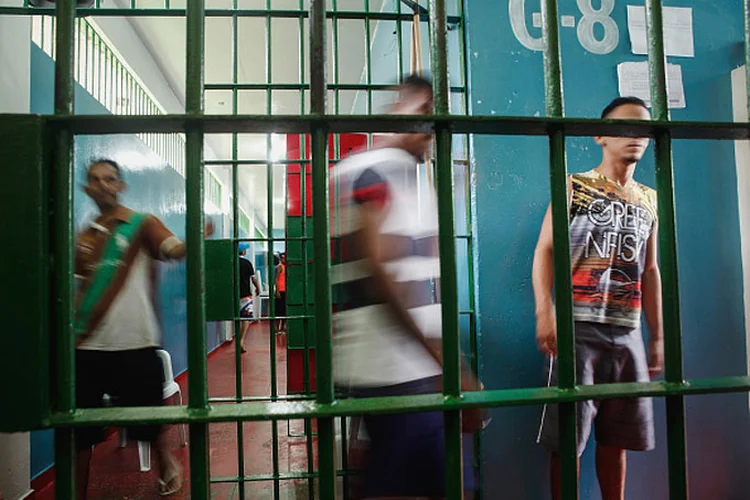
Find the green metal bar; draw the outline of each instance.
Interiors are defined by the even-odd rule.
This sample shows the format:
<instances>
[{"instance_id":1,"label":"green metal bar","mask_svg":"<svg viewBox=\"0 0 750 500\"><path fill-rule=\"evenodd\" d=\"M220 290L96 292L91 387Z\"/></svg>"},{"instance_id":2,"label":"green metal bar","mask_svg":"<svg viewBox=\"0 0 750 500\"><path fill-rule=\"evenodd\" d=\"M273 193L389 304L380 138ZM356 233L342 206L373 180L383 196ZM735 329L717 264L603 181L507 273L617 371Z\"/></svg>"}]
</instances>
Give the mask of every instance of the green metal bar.
<instances>
[{"instance_id":1,"label":"green metal bar","mask_svg":"<svg viewBox=\"0 0 750 500\"><path fill-rule=\"evenodd\" d=\"M204 222L203 205L204 201L203 150L203 132L198 121L187 129L185 146L187 222L186 227L188 252L187 257L188 353L189 407L195 411L207 411L207 366L206 357L204 251ZM203 116L204 53L205 33L204 2L200 0L187 0L186 38L186 113L199 119ZM204 423L190 422L190 445L191 497L197 499L209 499L209 465L208 426Z\"/></svg>"},{"instance_id":2,"label":"green metal bar","mask_svg":"<svg viewBox=\"0 0 750 500\"><path fill-rule=\"evenodd\" d=\"M98 33L94 32L96 41L96 61L97 74L95 92L95 97L103 103L102 95L103 79L104 70L103 51L101 50L102 42L98 34Z\"/></svg>"},{"instance_id":3,"label":"green metal bar","mask_svg":"<svg viewBox=\"0 0 750 500\"><path fill-rule=\"evenodd\" d=\"M54 56L56 52L56 46L57 26L56 19L53 19L51 23L51 30L50 51L50 55Z\"/></svg>"},{"instance_id":4,"label":"green metal bar","mask_svg":"<svg viewBox=\"0 0 750 500\"><path fill-rule=\"evenodd\" d=\"M316 323L316 363L317 403L330 404L334 402L334 394L332 372L332 329L329 229L329 183L327 149L327 131L324 123L315 123L312 128L311 158L312 162L313 213L315 223L313 228L314 244L314 263ZM326 0L311 0L310 5L310 39L311 113L316 116L323 116L326 111L326 27L325 22ZM319 483L319 494L322 499L336 499L335 433L333 417L318 419Z\"/></svg>"},{"instance_id":5,"label":"green metal bar","mask_svg":"<svg viewBox=\"0 0 750 500\"><path fill-rule=\"evenodd\" d=\"M53 217L55 266L53 266L55 323L57 356L57 385L56 390L57 410L69 415L76 407L74 339L72 334L73 308L73 187L74 163L73 134L64 128L55 133L55 156ZM75 0L60 0L56 7L57 20L55 66L55 115L70 115L74 113L74 50ZM56 493L59 499L76 499L75 460L75 442L73 429L55 429Z\"/></svg>"},{"instance_id":6,"label":"green metal bar","mask_svg":"<svg viewBox=\"0 0 750 500\"><path fill-rule=\"evenodd\" d=\"M302 299L304 318L302 324L304 348L303 361L303 392L308 397L312 397L310 378L310 318L315 317L310 314L310 307L308 293L309 274L308 269L308 233L307 190L307 166L311 162L305 158L306 146L306 135L300 135L299 159L301 220L300 228L303 240L301 244L302 252L302 272L303 276ZM314 477L318 477L315 471L313 432L312 419L304 419L304 426L305 444L307 460L308 488L308 496L311 500L315 500L315 484ZM299 65L300 82L305 83L305 52L304 19L301 15L299 21L299 50L300 58ZM305 106L304 91L300 89L300 115L305 113ZM334 45L337 41L336 23L334 20ZM304 0L299 0L299 9L304 10ZM334 57L338 58L338 52L335 48ZM336 9L336 0L333 0L333 8Z\"/></svg>"},{"instance_id":7,"label":"green metal bar","mask_svg":"<svg viewBox=\"0 0 750 500\"><path fill-rule=\"evenodd\" d=\"M310 317L308 293L309 274L308 269L308 248L307 241L313 239L308 236L308 226L307 222L310 215L307 210L307 166L311 161L305 158L306 152L306 135L299 135L299 155L300 195L301 219L300 223L302 242L302 270L303 276L302 299L303 309L305 318ZM304 318L303 323L304 351L303 362L303 390L305 394L311 394L310 373L310 347L309 342L310 322ZM307 438L308 470L313 471L312 438L312 426L310 421L305 421L305 433ZM303 19L300 18L300 54L304 55L304 39ZM300 113L305 114L305 104L304 93L300 93ZM304 56L300 59L300 71L301 79L304 80ZM308 485L311 492L314 491L312 481ZM334 43L336 43L335 22L334 24ZM304 1L300 0L300 9ZM333 0L335 9L335 0Z\"/></svg>"},{"instance_id":8,"label":"green metal bar","mask_svg":"<svg viewBox=\"0 0 750 500\"><path fill-rule=\"evenodd\" d=\"M206 85L206 90L231 90L233 89L246 90L309 90L310 85L306 83L278 83L270 82L268 83L211 83ZM356 91L365 91L369 90L374 91L385 91L392 90L393 85L389 84L363 83L340 83L335 80L327 85L327 90ZM450 92L463 93L466 89L462 86L450 86ZM336 64L334 64L334 71L336 71ZM334 28L334 34L338 30ZM334 44L337 38L334 36Z\"/></svg>"},{"instance_id":9,"label":"green metal bar","mask_svg":"<svg viewBox=\"0 0 750 500\"><path fill-rule=\"evenodd\" d=\"M481 378L480 369L481 369L479 348L480 344L478 336L476 310L476 298L478 291L475 280L475 276L478 271L478 263L473 256L478 253L477 242L473 237L473 229L475 225L475 212L474 208L476 203L475 192L470 188L476 184L476 174L473 163L467 161L465 165L466 200L465 215L466 227L467 265L469 288L469 311L459 311L460 315L468 314L469 318L469 326L471 361L471 370L477 378ZM458 27L461 31L459 52L462 71L462 78L461 85L468 90L462 93L464 108L464 114L468 114L471 107L471 97L468 84L471 69L467 55L468 39L468 32L466 28L463 1L457 0L458 16L461 21ZM483 432L477 432L474 436L474 454L475 466L478 470L478 484L484 484L484 469L480 458L483 453ZM466 158L472 158L472 137L465 135L465 150ZM484 496L483 489L479 488L476 495L476 500L483 500ZM456 240L461 239L463 235L456 235Z\"/></svg>"},{"instance_id":10,"label":"green metal bar","mask_svg":"<svg viewBox=\"0 0 750 500\"><path fill-rule=\"evenodd\" d=\"M105 45L107 51L109 64L108 65L108 71L107 71L109 79L107 86L108 90L108 96L107 96L109 104L108 106L110 110L114 110L115 97L114 93L115 83L115 57L111 50Z\"/></svg>"},{"instance_id":11,"label":"green metal bar","mask_svg":"<svg viewBox=\"0 0 750 500\"><path fill-rule=\"evenodd\" d=\"M558 379L560 388L571 389L576 385L573 305L572 300L571 265L568 217L567 171L565 148L565 134L560 130L552 129L549 136L550 178L554 247L554 274L557 323ZM557 0L546 0L541 3L544 46L544 73L547 116L563 118L564 107L558 22ZM576 499L578 495L576 405L572 403L559 405L559 420L561 484L561 491L563 498Z\"/></svg>"},{"instance_id":12,"label":"green metal bar","mask_svg":"<svg viewBox=\"0 0 750 500\"><path fill-rule=\"evenodd\" d=\"M668 130L655 135L656 177L659 196L660 242L662 262L664 307L665 351L665 379L671 382L681 382L683 378L683 364L682 357L676 237L676 224L671 138ZM670 120L666 87L666 60L664 56L662 28L662 7L660 1L646 2L646 7L649 42L649 63L653 109L656 120ZM686 462L684 401L681 396L667 398L668 430L668 441L670 464L670 498L686 498Z\"/></svg>"},{"instance_id":13,"label":"green metal bar","mask_svg":"<svg viewBox=\"0 0 750 500\"><path fill-rule=\"evenodd\" d=\"M333 63L334 79L333 84L326 86L334 91L334 114L339 115L341 111L341 90L347 87L340 82L341 60L339 46L339 19L333 19L332 23L333 49L334 59ZM340 213L340 183L336 180L333 187L334 191L334 221L336 225L335 234L341 234ZM343 468L347 470L347 441L345 437L346 431L346 417L341 417L341 434L342 438L340 450ZM341 134L335 134L333 144L334 149L333 158L340 158L341 144ZM366 38L365 42L366 60L370 59L371 44L369 40L369 22L365 21ZM349 485L348 476L343 477L343 499L349 499ZM341 258L342 247L341 238L335 239L336 260ZM332 7L334 11L338 10L338 0L332 0ZM365 10L369 13L369 1L365 0ZM312 441L312 430L311 428L308 440ZM335 307L339 310L340 304L336 302Z\"/></svg>"},{"instance_id":14,"label":"green metal bar","mask_svg":"<svg viewBox=\"0 0 750 500\"><path fill-rule=\"evenodd\" d=\"M672 139L750 140L750 125L745 122L697 122L618 120L597 120L580 118L463 116L435 116L431 117L379 115L369 116L336 116L328 115L323 118L329 133L347 133L356 132L381 133L406 132L429 133L439 126L447 127L455 134L472 134L538 136L548 136L551 130L560 130L567 136L590 137L600 135L631 137L651 137L664 130L670 130ZM199 117L187 115L134 116L122 116L115 120L102 115L57 116L44 115L45 124L69 128L73 134L99 135L147 132L164 133L184 132L189 126L202 125L205 133L265 133L270 132L287 134L310 133L313 123L321 123L321 117L312 116L284 115L269 116L263 115L210 115Z\"/></svg>"},{"instance_id":15,"label":"green metal bar","mask_svg":"<svg viewBox=\"0 0 750 500\"><path fill-rule=\"evenodd\" d=\"M332 21L333 57L333 83L327 83L327 88L334 91L334 114L338 115L340 112L340 91L344 88L340 83L340 61L339 38L339 19L335 17ZM332 0L332 8L334 12L338 11L338 7L337 0ZM366 45L366 51L369 52L369 45ZM338 140L333 144L338 144Z\"/></svg>"},{"instance_id":16,"label":"green metal bar","mask_svg":"<svg viewBox=\"0 0 750 500\"><path fill-rule=\"evenodd\" d=\"M424 411L451 411L482 407L486 408L539 405L546 403L564 403L580 401L645 397L692 396L706 394L747 393L750 389L750 376L692 380L682 383L659 382L608 384L581 386L575 389L562 389L558 387L491 390L463 393L461 398L446 398L442 393L404 397L338 399L332 403L322 403L317 400L261 402L212 405L209 411L182 406L142 407L95 409L78 409L74 413L58 411L50 416L48 427L118 426L139 424L174 423L208 423L246 421L266 421L270 419L280 419L329 418L362 414L385 414Z\"/></svg>"},{"instance_id":17,"label":"green metal bar","mask_svg":"<svg viewBox=\"0 0 750 500\"><path fill-rule=\"evenodd\" d=\"M671 139L670 132L666 130L655 135L656 177L658 197L660 259L663 278L663 299L665 363L665 378L668 382L679 383L683 381L683 364L679 301L677 243ZM666 59L664 51L662 6L661 0L646 0L647 35L649 46L649 65L651 96L654 116L657 120L666 121L670 120L666 81ZM667 435L670 500L687 499L686 426L684 397L673 396L666 399L667 423Z\"/></svg>"},{"instance_id":18,"label":"green metal bar","mask_svg":"<svg viewBox=\"0 0 750 500\"><path fill-rule=\"evenodd\" d=\"M83 21L77 18L75 22L76 41L75 52L76 52L74 72L76 81L81 81L81 70L84 64L81 64L82 58L82 53L83 41L81 35L81 30Z\"/></svg>"},{"instance_id":19,"label":"green metal bar","mask_svg":"<svg viewBox=\"0 0 750 500\"><path fill-rule=\"evenodd\" d=\"M318 477L318 473L301 473L291 472L289 473L281 473L277 476L270 474L262 474L248 475L243 477L237 476L224 476L212 478L210 483L234 483L239 481L252 482L265 482L277 479L281 481L286 481L304 479L313 480ZM339 470L336 477L342 477L345 479L351 476L360 475L362 471L352 470ZM315 500L311 496L309 500Z\"/></svg>"},{"instance_id":20,"label":"green metal bar","mask_svg":"<svg viewBox=\"0 0 750 500\"><path fill-rule=\"evenodd\" d=\"M276 324L275 311L275 270L273 256L274 251L273 226L273 163L266 163L267 197L267 225L268 229L267 252L267 268L269 299L269 349L271 377L271 397L274 401L278 395L278 389L276 359L275 328ZM278 500L280 496L280 484L277 477L279 473L279 446L278 423L275 419L271 423L272 444L271 448L272 454L272 465L274 477L273 484L273 499ZM266 83L269 84L273 81L272 66L273 59L271 46L272 42L272 18L266 15ZM271 116L273 92L269 88L266 92L266 114ZM271 135L266 133L266 161L271 159ZM266 10L271 11L271 0L266 0Z\"/></svg>"},{"instance_id":21,"label":"green metal bar","mask_svg":"<svg viewBox=\"0 0 750 500\"><path fill-rule=\"evenodd\" d=\"M240 398L234 397L209 397L209 403L235 403L255 401L272 402L270 396L244 396ZM292 395L280 395L275 399L278 401L294 401L315 400L315 395L294 394Z\"/></svg>"},{"instance_id":22,"label":"green metal bar","mask_svg":"<svg viewBox=\"0 0 750 500\"><path fill-rule=\"evenodd\" d=\"M441 296L442 312L443 392L447 398L461 398L460 376L461 362L458 316L457 273L455 240L454 203L453 192L454 182L451 139L451 130L440 126L436 131L436 179L438 206ZM435 115L450 115L450 102L447 53L447 32L445 0L430 0L431 54L431 70L434 79ZM446 498L463 498L463 484L461 416L459 411L445 411L446 467Z\"/></svg>"},{"instance_id":23,"label":"green metal bar","mask_svg":"<svg viewBox=\"0 0 750 500\"><path fill-rule=\"evenodd\" d=\"M662 7L661 0L645 0L646 7L647 35L649 47L649 62L650 90L654 119L662 121L669 121L668 99L666 89L666 57L664 51L664 44L662 26Z\"/></svg>"},{"instance_id":24,"label":"green metal bar","mask_svg":"<svg viewBox=\"0 0 750 500\"><path fill-rule=\"evenodd\" d=\"M366 78L366 82L368 86L372 84L371 36L370 31L370 18L366 17L364 21L365 25L365 54ZM372 90L367 89L367 114L373 114L372 107ZM368 15L370 12L370 0L364 0L365 11Z\"/></svg>"},{"instance_id":25,"label":"green metal bar","mask_svg":"<svg viewBox=\"0 0 750 500\"><path fill-rule=\"evenodd\" d=\"M85 28L85 38L84 45L86 66L85 68L82 86L88 90L89 88L89 74L93 75L93 69L91 57L90 38L90 26L86 20L84 20Z\"/></svg>"},{"instance_id":26,"label":"green metal bar","mask_svg":"<svg viewBox=\"0 0 750 500\"><path fill-rule=\"evenodd\" d=\"M44 50L45 38L45 24L47 20L45 16L41 16L40 19L40 45L39 45L42 50ZM53 14L56 11L52 10Z\"/></svg>"},{"instance_id":27,"label":"green metal bar","mask_svg":"<svg viewBox=\"0 0 750 500\"><path fill-rule=\"evenodd\" d=\"M104 8L100 9L92 8L80 8L75 11L78 17L104 16L125 17L185 17L186 9L166 9ZM275 10L253 9L232 11L232 9L205 9L205 17L230 17L236 14L241 17L265 17L269 15L274 18L297 18L301 16L307 18L309 13L305 10ZM401 14L382 12L364 13L360 11L340 11L334 12L330 11L326 13L326 18L351 19L364 19L393 21L398 20L409 21L413 17L409 14ZM0 7L0 15L53 15L55 11L51 8ZM461 20L455 16L448 16L447 20L449 25L457 25ZM428 21L427 15L421 15L422 21Z\"/></svg>"},{"instance_id":28,"label":"green metal bar","mask_svg":"<svg viewBox=\"0 0 750 500\"><path fill-rule=\"evenodd\" d=\"M744 39L745 58L746 88L748 97L747 101L748 115L750 118L750 0L744 0L743 4L745 40Z\"/></svg>"},{"instance_id":29,"label":"green metal bar","mask_svg":"<svg viewBox=\"0 0 750 500\"><path fill-rule=\"evenodd\" d=\"M399 76L404 75L403 47L403 20L400 18L395 21L396 23L397 47L397 58L398 72ZM399 16L402 14L402 6L401 2L397 2L397 12Z\"/></svg>"},{"instance_id":30,"label":"green metal bar","mask_svg":"<svg viewBox=\"0 0 750 500\"><path fill-rule=\"evenodd\" d=\"M240 165L266 165L270 163L281 165L288 165L300 163L309 163L309 160L301 160L293 159L279 160L275 161L262 159L240 159L236 160L206 160L202 163L207 166L212 165L231 165L235 164Z\"/></svg>"},{"instance_id":31,"label":"green metal bar","mask_svg":"<svg viewBox=\"0 0 750 500\"><path fill-rule=\"evenodd\" d=\"M232 136L232 200L233 222L233 237L237 239L240 235L239 229L239 191L238 166L236 162L238 158L238 137L235 132ZM242 321L235 320L234 324L235 340L235 391L238 399L243 398L242 353L239 341L244 327ZM237 85L239 72L238 51L238 16L232 16L232 83ZM244 448L244 426L242 422L236 422L237 434L237 453L238 471L244 477L245 471ZM239 270L239 256L238 251L233 251L233 268L235 275L235 283L239 283L241 278ZM236 115L238 111L238 91L235 87L232 91L232 114ZM239 498L245 499L245 479L238 481L238 492ZM239 287L234 286L234 304L240 304ZM237 9L238 0L232 0L233 10ZM169 0L165 0L167 7Z\"/></svg>"}]
</instances>

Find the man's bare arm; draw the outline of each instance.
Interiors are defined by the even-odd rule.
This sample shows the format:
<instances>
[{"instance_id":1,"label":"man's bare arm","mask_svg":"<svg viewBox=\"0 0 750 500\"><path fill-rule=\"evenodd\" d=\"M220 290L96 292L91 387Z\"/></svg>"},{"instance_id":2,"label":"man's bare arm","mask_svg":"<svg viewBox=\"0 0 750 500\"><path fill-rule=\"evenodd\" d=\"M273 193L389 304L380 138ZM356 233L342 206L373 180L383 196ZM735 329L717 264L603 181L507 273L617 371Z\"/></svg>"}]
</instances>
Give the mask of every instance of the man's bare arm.
<instances>
[{"instance_id":1,"label":"man's bare arm","mask_svg":"<svg viewBox=\"0 0 750 500\"><path fill-rule=\"evenodd\" d=\"M552 295L552 291L554 280L554 258L551 211L549 206L543 221L534 255L532 270L532 282L534 294L537 329L536 333L538 346L546 354L556 354L556 320Z\"/></svg>"},{"instance_id":2,"label":"man's bare arm","mask_svg":"<svg viewBox=\"0 0 750 500\"><path fill-rule=\"evenodd\" d=\"M660 271L658 265L658 252L657 248L658 234L658 225L652 232L647 242L647 251L645 267L641 280L643 309L649 329L649 369L652 376L657 375L663 370L663 321L662 298L662 285Z\"/></svg>"},{"instance_id":3,"label":"man's bare arm","mask_svg":"<svg viewBox=\"0 0 750 500\"><path fill-rule=\"evenodd\" d=\"M186 256L187 250L185 242L177 240L174 244L168 245L162 248L162 253L167 260L183 260ZM204 233L205 237L209 237L214 234L215 228L213 221L209 219L206 223Z\"/></svg>"}]
</instances>

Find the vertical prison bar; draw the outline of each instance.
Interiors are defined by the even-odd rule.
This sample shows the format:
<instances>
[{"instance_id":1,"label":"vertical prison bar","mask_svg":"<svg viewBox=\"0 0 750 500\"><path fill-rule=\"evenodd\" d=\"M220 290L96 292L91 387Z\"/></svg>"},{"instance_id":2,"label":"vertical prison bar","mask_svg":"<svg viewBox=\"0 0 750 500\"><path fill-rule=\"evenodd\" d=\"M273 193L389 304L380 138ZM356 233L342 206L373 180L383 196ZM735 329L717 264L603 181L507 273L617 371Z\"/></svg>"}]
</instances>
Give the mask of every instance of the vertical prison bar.
<instances>
[{"instance_id":1,"label":"vertical prison bar","mask_svg":"<svg viewBox=\"0 0 750 500\"><path fill-rule=\"evenodd\" d=\"M306 156L306 138L305 134L299 134L299 159L300 213L301 259L303 283L301 297L302 309L303 357L303 393L306 397L311 395L310 373L310 311L308 286L309 282L308 246L310 241L308 231L308 220L309 214L307 208L307 172L308 164ZM315 493L315 475L313 429L312 420L307 417L304 421L305 448L307 457L308 489L308 495L310 499L314 499ZM306 79L305 70L305 19L301 14L298 21L299 31L299 79L301 86L299 93L300 114L306 114L304 84ZM304 0L299 0L299 10L304 11ZM286 315L289 316L288 303ZM289 321L286 328L289 332ZM287 255L287 267L289 262ZM289 192L287 187L287 198Z\"/></svg>"},{"instance_id":2,"label":"vertical prison bar","mask_svg":"<svg viewBox=\"0 0 750 500\"><path fill-rule=\"evenodd\" d=\"M271 135L267 130L265 135L266 147L266 193L267 209L266 232L266 258L269 302L268 307L269 315L269 353L271 401L276 401L278 397L275 337L276 316L275 303L275 269L273 259L273 249L274 245L273 232L273 165L271 161ZM273 78L272 51L272 16L268 13L265 18L266 52L266 115L271 115L273 94L272 85ZM278 500L280 494L279 471L279 453L278 420L270 420L272 443L271 447L272 457L273 494L274 500ZM266 0L266 13L271 11L271 0Z\"/></svg>"},{"instance_id":3,"label":"vertical prison bar","mask_svg":"<svg viewBox=\"0 0 750 500\"><path fill-rule=\"evenodd\" d=\"M238 0L232 0L233 15L232 13L232 115L238 115L238 90L237 86L239 73L238 42L238 18L237 14ZM232 133L232 211L233 223L232 234L234 242L240 236L239 215L238 156L238 138L237 133ZM234 321L235 345L235 392L237 402L241 401L243 396L243 382L242 377L243 371L242 354L239 340L245 326L240 318ZM237 439L238 491L239 498L245 498L245 472L244 449L244 424L241 420L236 423ZM236 284L233 291L234 304L239 304L241 300L239 283L241 278L238 246L232 245L233 270Z\"/></svg>"},{"instance_id":4,"label":"vertical prison bar","mask_svg":"<svg viewBox=\"0 0 750 500\"><path fill-rule=\"evenodd\" d=\"M52 331L56 332L57 352L57 410L71 413L75 408L75 362L72 307L73 301L73 212L73 134L63 126L55 135L54 206L53 225L55 233L53 274L54 278L54 300L55 322ZM60 0L56 6L57 22L55 50L55 90L54 107L56 115L72 115L74 111L74 48L75 0ZM75 443L73 428L57 428L55 433L56 493L61 498L76 498L75 469Z\"/></svg>"},{"instance_id":5,"label":"vertical prison bar","mask_svg":"<svg viewBox=\"0 0 750 500\"><path fill-rule=\"evenodd\" d=\"M461 398L461 361L459 342L456 252L453 189L454 185L453 166L451 155L451 130L447 127L441 126L436 129L436 178L438 206L442 325L443 373L443 391L446 397ZM430 47L436 115L445 116L450 115L450 101L447 54L447 21L445 0L430 0L430 21L432 34ZM446 497L451 498L461 498L463 494L461 412L457 410L444 412L446 452Z\"/></svg>"},{"instance_id":6,"label":"vertical prison bar","mask_svg":"<svg viewBox=\"0 0 750 500\"><path fill-rule=\"evenodd\" d=\"M185 157L187 214L186 218L187 270L188 353L189 407L195 410L208 412L205 309L204 244L204 224L203 205L204 201L203 148L203 130L201 124L191 124L186 133ZM186 48L186 113L191 116L202 116L204 101L204 51L205 21L204 2L200 0L188 0L186 18ZM190 423L190 447L191 497L197 499L209 499L208 423Z\"/></svg>"},{"instance_id":7,"label":"vertical prison bar","mask_svg":"<svg viewBox=\"0 0 750 500\"><path fill-rule=\"evenodd\" d=\"M671 138L671 132L667 129L659 129L655 136L656 177L660 234L659 239L661 265L663 276L663 308L665 364L665 380L678 384L683 383L682 339L680 321L676 226ZM666 59L664 49L662 7L662 0L646 0L646 14L649 55L650 92L655 120L666 122L670 120L666 78ZM666 396L668 463L670 500L682 500L687 498L686 432L684 396Z\"/></svg>"},{"instance_id":8,"label":"vertical prison bar","mask_svg":"<svg viewBox=\"0 0 750 500\"><path fill-rule=\"evenodd\" d=\"M575 389L576 381L571 266L568 213L567 170L565 148L565 135L560 128L549 128L550 181L552 218L553 226L555 301L557 320L558 384L561 389ZM547 117L564 117L564 104L558 22L557 0L545 0L542 4L542 20L543 30L545 98ZM578 498L576 402L559 404L559 449L562 498Z\"/></svg>"},{"instance_id":9,"label":"vertical prison bar","mask_svg":"<svg viewBox=\"0 0 750 500\"><path fill-rule=\"evenodd\" d=\"M744 39L745 61L746 89L748 98L747 101L748 115L750 118L750 0L744 0L743 5L745 40Z\"/></svg>"},{"instance_id":10,"label":"vertical prison bar","mask_svg":"<svg viewBox=\"0 0 750 500\"><path fill-rule=\"evenodd\" d=\"M328 184L327 129L323 120L312 124L311 158L312 162L314 266L315 292L316 358L317 403L330 404L334 402L332 371L332 315L330 265ZM311 114L322 118L326 111L326 0L312 0L310 6L310 72ZM334 418L327 417L318 419L319 479L320 498L336 499L336 480Z\"/></svg>"}]
</instances>

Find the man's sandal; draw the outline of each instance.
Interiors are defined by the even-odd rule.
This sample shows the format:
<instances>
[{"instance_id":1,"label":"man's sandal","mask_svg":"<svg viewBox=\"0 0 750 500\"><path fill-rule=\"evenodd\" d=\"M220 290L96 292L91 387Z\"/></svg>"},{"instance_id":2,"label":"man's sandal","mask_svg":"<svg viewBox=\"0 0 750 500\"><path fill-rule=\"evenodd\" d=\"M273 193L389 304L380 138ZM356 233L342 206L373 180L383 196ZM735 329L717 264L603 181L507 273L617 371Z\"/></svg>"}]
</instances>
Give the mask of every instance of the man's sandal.
<instances>
[{"instance_id":1,"label":"man's sandal","mask_svg":"<svg viewBox=\"0 0 750 500\"><path fill-rule=\"evenodd\" d=\"M159 496L167 496L175 494L181 489L183 482L181 467L176 463L171 469L171 474L165 478L159 478Z\"/></svg>"}]
</instances>

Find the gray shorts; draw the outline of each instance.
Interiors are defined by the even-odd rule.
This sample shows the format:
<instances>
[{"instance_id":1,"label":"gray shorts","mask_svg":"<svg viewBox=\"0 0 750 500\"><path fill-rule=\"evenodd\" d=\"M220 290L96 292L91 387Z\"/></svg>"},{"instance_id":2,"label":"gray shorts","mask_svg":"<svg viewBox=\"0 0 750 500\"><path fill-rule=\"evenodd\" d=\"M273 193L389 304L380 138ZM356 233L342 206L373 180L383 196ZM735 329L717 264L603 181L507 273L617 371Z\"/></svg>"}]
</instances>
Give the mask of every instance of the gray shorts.
<instances>
[{"instance_id":1,"label":"gray shorts","mask_svg":"<svg viewBox=\"0 0 750 500\"><path fill-rule=\"evenodd\" d=\"M640 328L635 329L613 325L582 322L575 322L576 361L577 383L583 385L650 381L647 359ZM655 445L652 398L630 398L585 401L577 403L577 421L578 425L577 446L578 457L582 455L594 424L596 441L603 445L627 450L644 451L653 449ZM558 409L556 404L546 405L539 441L553 451L558 451ZM552 364L551 385L557 385L557 360ZM545 380L549 378L548 365Z\"/></svg>"}]
</instances>

